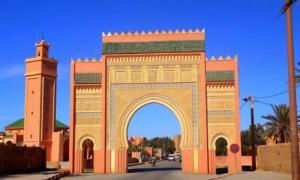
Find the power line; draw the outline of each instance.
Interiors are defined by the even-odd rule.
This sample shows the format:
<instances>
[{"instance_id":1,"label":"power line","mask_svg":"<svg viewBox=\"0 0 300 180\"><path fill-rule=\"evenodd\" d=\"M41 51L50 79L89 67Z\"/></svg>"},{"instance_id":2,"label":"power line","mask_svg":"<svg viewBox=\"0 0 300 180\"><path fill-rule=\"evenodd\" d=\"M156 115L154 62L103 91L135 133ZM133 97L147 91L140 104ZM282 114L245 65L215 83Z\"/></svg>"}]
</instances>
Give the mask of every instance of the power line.
<instances>
[{"instance_id":1,"label":"power line","mask_svg":"<svg viewBox=\"0 0 300 180\"><path fill-rule=\"evenodd\" d=\"M282 95L289 92L290 91L286 90L272 95L257 97L253 97L255 98L258 99L256 98L261 99L266 98L270 98ZM297 89L300 85L296 85L298 86L295 86Z\"/></svg>"},{"instance_id":2,"label":"power line","mask_svg":"<svg viewBox=\"0 0 300 180\"><path fill-rule=\"evenodd\" d=\"M263 102L264 101L255 100L254 102L260 103L266 105L273 107L274 105L274 104Z\"/></svg>"},{"instance_id":3,"label":"power line","mask_svg":"<svg viewBox=\"0 0 300 180\"><path fill-rule=\"evenodd\" d=\"M240 110L244 107L247 102L246 101L240 106Z\"/></svg>"}]
</instances>

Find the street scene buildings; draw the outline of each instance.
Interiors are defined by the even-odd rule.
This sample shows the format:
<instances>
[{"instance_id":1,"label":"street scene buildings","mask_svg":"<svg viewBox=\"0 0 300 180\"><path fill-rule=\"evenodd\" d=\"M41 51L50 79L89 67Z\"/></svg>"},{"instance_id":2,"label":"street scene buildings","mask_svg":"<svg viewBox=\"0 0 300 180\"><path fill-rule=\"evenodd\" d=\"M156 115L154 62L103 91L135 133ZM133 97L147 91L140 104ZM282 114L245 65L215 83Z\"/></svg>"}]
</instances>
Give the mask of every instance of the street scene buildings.
<instances>
[{"instance_id":1,"label":"street scene buildings","mask_svg":"<svg viewBox=\"0 0 300 180\"><path fill-rule=\"evenodd\" d=\"M57 31L50 28L45 32L51 34L50 39L38 34L31 50L25 48L27 53L32 55L25 56L21 67L22 73L15 71L19 80L9 82L5 79L16 76L14 70L0 72L0 83L5 85L3 89L19 81L24 85L17 89L22 93L22 113L13 114L9 121L1 122L0 143L0 178L55 179L65 178L118 179L262 179L300 179L299 150L299 132L296 90L300 79L298 66L294 62L292 19L292 8L297 1L285 0L280 13L286 17L287 53L288 64L280 64L288 67L288 76L282 79L279 65L273 63L275 74L266 69L264 62L256 63L257 55L277 53L276 57L283 59L278 50L264 44L272 40L259 40L264 37L248 31L249 25L244 23L248 16L243 15L242 26L237 26L230 31L223 27L222 20L210 19L204 24L209 27L205 29L194 28L199 22L187 23L190 29L179 29L168 30L147 25L148 30L139 30L129 29L124 26L134 24L117 21L125 27L114 27L104 19L106 25L96 30L101 41L95 46L86 41L79 47L77 40L89 35L87 30L74 28L70 33L79 32L76 38L64 34L64 40L70 41L68 47L60 45L55 37L63 37L52 33ZM0 110L13 101L13 96L0 92L1 96ZM119 13L117 5L113 12L105 12L110 8L104 8L100 15L89 15L89 18L115 15ZM285 83L287 90L276 93L274 82L276 78ZM18 106L0 111L0 115L17 112ZM144 124L130 126L134 119L145 120ZM167 29L171 22L186 22L181 18L177 20L163 22ZM171 112L166 117L156 104L165 108ZM69 22L65 21L68 25L55 26L62 32L70 26ZM145 107L152 107L156 112L149 113L142 112ZM82 18L89 22L92 28L97 21L87 18ZM8 44L0 47L5 55L9 48ZM12 58L24 49L16 48L17 52L11 53ZM179 18L181 12L194 13L183 8L178 13ZM170 123L163 124L163 119L177 121ZM274 38L280 30L263 34L272 34ZM209 24L217 22L221 25L217 28ZM58 82L61 76L66 79L63 84ZM242 113L248 105L249 114ZM279 96L285 96L279 100L271 101ZM159 19L154 19L156 25L161 23ZM241 13L237 7L235 17ZM97 47L97 54L90 53ZM80 22L80 18L74 18L76 22L75 24ZM57 21L63 20L66 16L61 16ZM228 52L232 55L218 56ZM271 79L266 80L269 74L273 75ZM75 58L79 54L87 57ZM281 44L282 39L278 38L277 43ZM150 15L160 15L156 11ZM48 17L44 22L51 23ZM244 3L238 6L245 8ZM214 36L210 36L209 32L213 32ZM254 83L260 84L253 88ZM181 5L188 5L191 10L190 3ZM231 20L232 26L236 20ZM146 134L151 130L153 134ZM247 8L253 8L248 4Z\"/></svg>"}]
</instances>

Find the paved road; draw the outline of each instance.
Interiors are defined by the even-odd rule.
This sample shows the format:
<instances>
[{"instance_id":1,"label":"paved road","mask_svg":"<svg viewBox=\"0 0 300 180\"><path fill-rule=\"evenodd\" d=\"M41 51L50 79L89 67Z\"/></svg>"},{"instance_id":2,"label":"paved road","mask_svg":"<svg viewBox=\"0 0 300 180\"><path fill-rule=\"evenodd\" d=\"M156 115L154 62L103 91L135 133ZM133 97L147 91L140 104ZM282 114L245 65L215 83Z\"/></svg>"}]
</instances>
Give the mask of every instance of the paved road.
<instances>
[{"instance_id":1,"label":"paved road","mask_svg":"<svg viewBox=\"0 0 300 180\"><path fill-rule=\"evenodd\" d=\"M157 163L155 167L153 167L149 164L142 165L129 167L129 173L125 174L121 174L115 175L116 174L104 175L95 175L91 174L75 175L71 175L62 179L81 179L85 178L90 179L121 180L169 180L211 180L219 179L230 180L251 180L255 179L268 180L290 180L291 176L287 174L278 173L261 171L251 172L244 172L239 174L231 175L226 174L218 175L205 175L189 174L185 174L181 172L180 164L177 162L162 161Z\"/></svg>"},{"instance_id":2,"label":"paved road","mask_svg":"<svg viewBox=\"0 0 300 180\"><path fill-rule=\"evenodd\" d=\"M99 174L95 174L90 173L78 175L71 175L62 179L92 179L115 180L169 180L217 180L278 180L291 180L291 175L280 173L270 172L264 171L248 172L244 172L239 174L231 175L226 174L220 175L209 175L187 174L181 173L180 164L177 162L162 161L157 163L155 167L153 167L149 164L134 166L129 167L129 173L125 174L105 174L107 175ZM27 179L31 180L40 179L47 179L58 172L52 171L48 171L46 172L40 172L24 174L15 174L3 176L0 176L0 179Z\"/></svg>"}]
</instances>

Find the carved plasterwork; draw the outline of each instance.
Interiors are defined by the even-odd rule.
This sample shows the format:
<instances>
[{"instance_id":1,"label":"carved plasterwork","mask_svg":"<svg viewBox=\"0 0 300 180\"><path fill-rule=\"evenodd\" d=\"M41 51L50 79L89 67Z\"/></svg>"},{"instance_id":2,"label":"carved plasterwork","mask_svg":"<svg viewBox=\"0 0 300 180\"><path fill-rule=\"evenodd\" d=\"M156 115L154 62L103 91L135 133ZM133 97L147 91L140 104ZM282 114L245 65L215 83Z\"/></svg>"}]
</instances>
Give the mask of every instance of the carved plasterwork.
<instances>
[{"instance_id":1,"label":"carved plasterwork","mask_svg":"<svg viewBox=\"0 0 300 180\"><path fill-rule=\"evenodd\" d=\"M217 138L222 137L227 140L229 144L235 141L236 135L235 137L236 131L235 118L235 89L234 85L221 85L216 84L207 86L207 100L208 122L208 132L209 148L215 148L215 142Z\"/></svg>"},{"instance_id":2,"label":"carved plasterwork","mask_svg":"<svg viewBox=\"0 0 300 180\"><path fill-rule=\"evenodd\" d=\"M195 64L187 64L187 66L181 67L178 65L154 65L148 66L144 65L126 66L121 66L124 68L120 71L120 66L113 66L109 67L109 80L111 84L120 83L132 83L167 82L197 82L197 69Z\"/></svg>"},{"instance_id":3,"label":"carved plasterwork","mask_svg":"<svg viewBox=\"0 0 300 180\"><path fill-rule=\"evenodd\" d=\"M212 86L214 87L209 86L207 89L207 103L208 119L208 123L224 123L228 122L229 123L234 122L235 98L234 100L234 86L228 86L230 87L224 86Z\"/></svg>"},{"instance_id":4,"label":"carved plasterwork","mask_svg":"<svg viewBox=\"0 0 300 180\"><path fill-rule=\"evenodd\" d=\"M95 147L99 148L100 133L99 132L101 125L100 121L101 119L101 110L102 106L101 102L102 95L102 91L100 87L77 87L75 90L75 127L76 131L75 136L75 141L79 143L83 137L87 136L92 137L94 137L95 144L99 144Z\"/></svg>"},{"instance_id":5,"label":"carved plasterwork","mask_svg":"<svg viewBox=\"0 0 300 180\"><path fill-rule=\"evenodd\" d=\"M148 70L148 81L151 82L157 82L158 80L158 71L156 70Z\"/></svg>"},{"instance_id":6,"label":"carved plasterwork","mask_svg":"<svg viewBox=\"0 0 300 180\"><path fill-rule=\"evenodd\" d=\"M196 83L137 83L135 84L111 84L110 87L109 97L110 101L108 109L109 109L109 145L111 149L113 149L125 145L122 143L118 140L123 138L119 134L122 129L118 129L118 127L128 128L125 126L120 126L120 122L121 123L126 120L115 114L124 114L121 112L125 112L128 110L122 110L119 112L118 108L120 109L121 102L125 103L124 99L129 97L121 97L126 93L134 94L137 98L136 101L141 99L142 97L147 96L151 97L151 93L154 100L157 96L161 97L165 97L157 103L162 103L168 107L168 103L164 103L163 101L168 102L179 108L179 109L175 108L171 110L173 110L175 114L184 114L183 116L191 117L191 126L189 126L188 118L179 119L181 122L181 124L185 124L185 128L182 129L183 133L191 133L190 135L186 135L186 138L193 137L190 139L186 139L182 145L185 149L190 143L194 147L199 147L198 121L198 96ZM175 105L173 102L178 102L180 101L175 99L177 92L178 94L177 98L182 97L188 98L191 104L185 104L183 103ZM128 106L135 106L134 99L128 100L129 104ZM179 110L181 108L186 109L190 109L191 113L190 115L184 110ZM171 93L175 96L167 96L162 94L170 94L169 92L174 92L176 93ZM145 94L141 97L139 97L138 94ZM123 105L127 107L126 103ZM180 93L183 94L180 97ZM170 106L171 109L174 106ZM189 91L191 93L189 96Z\"/></svg>"},{"instance_id":7,"label":"carved plasterwork","mask_svg":"<svg viewBox=\"0 0 300 180\"><path fill-rule=\"evenodd\" d=\"M121 56L107 56L107 65L109 66L113 66L142 65L166 65L171 64L169 65L184 64L196 64L200 62L201 55L199 53L197 54L183 54L177 55L179 54L157 55L139 55L133 56L135 55L125 56L127 55Z\"/></svg>"}]
</instances>

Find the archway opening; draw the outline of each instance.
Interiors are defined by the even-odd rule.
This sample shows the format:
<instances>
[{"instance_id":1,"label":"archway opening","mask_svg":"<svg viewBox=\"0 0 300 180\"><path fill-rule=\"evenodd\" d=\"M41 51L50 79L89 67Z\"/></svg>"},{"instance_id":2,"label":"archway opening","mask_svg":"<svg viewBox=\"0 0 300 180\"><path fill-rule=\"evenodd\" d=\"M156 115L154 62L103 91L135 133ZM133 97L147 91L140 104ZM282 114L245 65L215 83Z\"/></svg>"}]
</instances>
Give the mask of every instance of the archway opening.
<instances>
[{"instance_id":1,"label":"archway opening","mask_svg":"<svg viewBox=\"0 0 300 180\"><path fill-rule=\"evenodd\" d=\"M156 102L154 103L149 103L143 106L136 110L130 120L127 131L128 147L127 151L128 155L128 172L146 171L169 170L181 170L181 162L182 160L180 144L181 144L181 130L179 120L171 109L162 104ZM155 164L153 167L153 162L155 159Z\"/></svg>"},{"instance_id":2,"label":"archway opening","mask_svg":"<svg viewBox=\"0 0 300 180\"><path fill-rule=\"evenodd\" d=\"M13 144L12 141L10 141L10 140L6 142L6 145L12 145Z\"/></svg>"},{"instance_id":3,"label":"archway opening","mask_svg":"<svg viewBox=\"0 0 300 180\"><path fill-rule=\"evenodd\" d=\"M216 161L216 173L219 174L228 173L228 143L226 139L222 137L219 137L215 142L215 147L216 147L215 151Z\"/></svg>"},{"instance_id":4,"label":"archway opening","mask_svg":"<svg viewBox=\"0 0 300 180\"><path fill-rule=\"evenodd\" d=\"M92 140L90 139L85 139L82 144L82 154L83 162L82 160L83 164L83 172L93 172L94 166L93 168L94 162L94 144Z\"/></svg>"},{"instance_id":5,"label":"archway opening","mask_svg":"<svg viewBox=\"0 0 300 180\"><path fill-rule=\"evenodd\" d=\"M63 161L69 161L69 139L65 140L63 147Z\"/></svg>"}]
</instances>

